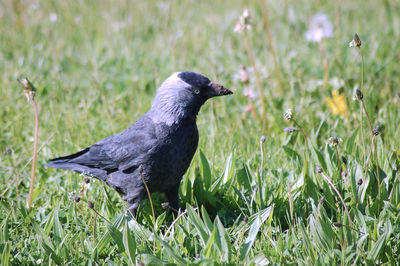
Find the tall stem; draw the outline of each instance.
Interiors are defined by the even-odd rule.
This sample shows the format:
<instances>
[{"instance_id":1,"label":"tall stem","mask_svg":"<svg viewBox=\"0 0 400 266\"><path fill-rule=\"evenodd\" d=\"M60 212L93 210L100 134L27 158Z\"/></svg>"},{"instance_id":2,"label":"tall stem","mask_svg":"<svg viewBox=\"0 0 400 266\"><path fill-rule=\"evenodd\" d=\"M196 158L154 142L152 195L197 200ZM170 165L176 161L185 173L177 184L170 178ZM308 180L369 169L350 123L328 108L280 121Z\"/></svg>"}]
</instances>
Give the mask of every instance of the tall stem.
<instances>
[{"instance_id":1,"label":"tall stem","mask_svg":"<svg viewBox=\"0 0 400 266\"><path fill-rule=\"evenodd\" d=\"M262 12L264 20L266 31L268 39L269 45L273 59L275 73L279 88L280 92L282 93L283 91L282 82L276 55L273 43L272 36L270 31L268 14L266 5L265 0L260 0L261 2Z\"/></svg>"},{"instance_id":2,"label":"tall stem","mask_svg":"<svg viewBox=\"0 0 400 266\"><path fill-rule=\"evenodd\" d=\"M253 68L256 80L256 84L258 89L260 98L262 111L262 115L263 129L265 129L266 123L266 110L263 92L261 84L261 82L256 66L250 43L248 39L248 37L245 31L243 31L243 35L246 48Z\"/></svg>"},{"instance_id":3,"label":"tall stem","mask_svg":"<svg viewBox=\"0 0 400 266\"><path fill-rule=\"evenodd\" d=\"M30 184L29 194L28 196L27 209L30 210L32 203L33 192L35 176L36 163L37 153L38 132L38 130L39 118L37 104L35 100L33 98L32 100L34 105L35 119L35 123L34 142L34 147L32 165L31 175Z\"/></svg>"}]
</instances>

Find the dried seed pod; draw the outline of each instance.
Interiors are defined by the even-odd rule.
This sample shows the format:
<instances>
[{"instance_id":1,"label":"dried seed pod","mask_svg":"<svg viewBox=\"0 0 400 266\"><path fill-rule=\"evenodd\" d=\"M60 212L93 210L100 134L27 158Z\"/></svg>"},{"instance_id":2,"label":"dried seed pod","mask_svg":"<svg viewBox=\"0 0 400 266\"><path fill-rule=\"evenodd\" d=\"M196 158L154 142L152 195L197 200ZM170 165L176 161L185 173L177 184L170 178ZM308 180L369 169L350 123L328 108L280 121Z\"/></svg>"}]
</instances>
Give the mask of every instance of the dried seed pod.
<instances>
[{"instance_id":1,"label":"dried seed pod","mask_svg":"<svg viewBox=\"0 0 400 266\"><path fill-rule=\"evenodd\" d=\"M357 33L355 33L353 38L356 46L359 47L362 45L361 39L360 38Z\"/></svg>"},{"instance_id":2,"label":"dried seed pod","mask_svg":"<svg viewBox=\"0 0 400 266\"><path fill-rule=\"evenodd\" d=\"M363 98L364 97L362 92L360 91L362 90L357 89L356 91L356 95L358 100L362 100Z\"/></svg>"},{"instance_id":3,"label":"dried seed pod","mask_svg":"<svg viewBox=\"0 0 400 266\"><path fill-rule=\"evenodd\" d=\"M318 165L317 164L316 168L317 173L320 173L318 174L323 173L323 169Z\"/></svg>"}]
</instances>

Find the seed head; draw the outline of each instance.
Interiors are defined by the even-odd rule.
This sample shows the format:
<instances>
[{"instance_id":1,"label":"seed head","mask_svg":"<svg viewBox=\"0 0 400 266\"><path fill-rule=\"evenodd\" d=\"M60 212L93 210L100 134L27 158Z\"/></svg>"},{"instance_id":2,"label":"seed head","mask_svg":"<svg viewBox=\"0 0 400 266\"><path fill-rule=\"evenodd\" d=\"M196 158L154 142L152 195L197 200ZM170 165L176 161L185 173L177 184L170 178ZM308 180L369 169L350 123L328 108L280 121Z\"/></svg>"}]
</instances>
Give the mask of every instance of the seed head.
<instances>
[{"instance_id":1,"label":"seed head","mask_svg":"<svg viewBox=\"0 0 400 266\"><path fill-rule=\"evenodd\" d=\"M362 44L361 40L358 35L359 34L355 33L353 39L349 44L349 47L360 47Z\"/></svg>"},{"instance_id":2,"label":"seed head","mask_svg":"<svg viewBox=\"0 0 400 266\"><path fill-rule=\"evenodd\" d=\"M380 127L378 124L372 131L375 136L378 136L380 133Z\"/></svg>"},{"instance_id":3,"label":"seed head","mask_svg":"<svg viewBox=\"0 0 400 266\"><path fill-rule=\"evenodd\" d=\"M344 225L343 224L338 222L334 222L333 225L336 227L343 227Z\"/></svg>"},{"instance_id":4,"label":"seed head","mask_svg":"<svg viewBox=\"0 0 400 266\"><path fill-rule=\"evenodd\" d=\"M297 130L297 128L295 127L287 127L283 130L286 131L284 132L291 133Z\"/></svg>"},{"instance_id":5,"label":"seed head","mask_svg":"<svg viewBox=\"0 0 400 266\"><path fill-rule=\"evenodd\" d=\"M74 198L74 202L79 203L81 199L80 196L75 196Z\"/></svg>"},{"instance_id":6,"label":"seed head","mask_svg":"<svg viewBox=\"0 0 400 266\"><path fill-rule=\"evenodd\" d=\"M398 169L396 163L393 163L392 165L392 169L393 171L397 171Z\"/></svg>"},{"instance_id":7,"label":"seed head","mask_svg":"<svg viewBox=\"0 0 400 266\"><path fill-rule=\"evenodd\" d=\"M357 47L360 47L362 44L361 40L357 33L355 33L353 39L354 40Z\"/></svg>"},{"instance_id":8,"label":"seed head","mask_svg":"<svg viewBox=\"0 0 400 266\"><path fill-rule=\"evenodd\" d=\"M323 169L318 165L317 164L316 169L317 173L321 174L322 172L323 174Z\"/></svg>"},{"instance_id":9,"label":"seed head","mask_svg":"<svg viewBox=\"0 0 400 266\"><path fill-rule=\"evenodd\" d=\"M361 178L357 180L359 181L357 182L360 187L363 183L363 180Z\"/></svg>"},{"instance_id":10,"label":"seed head","mask_svg":"<svg viewBox=\"0 0 400 266\"><path fill-rule=\"evenodd\" d=\"M33 100L36 92L36 89L30 81L25 77L19 80L18 80L22 85L24 88L24 93L28 101L29 101Z\"/></svg>"},{"instance_id":11,"label":"seed head","mask_svg":"<svg viewBox=\"0 0 400 266\"><path fill-rule=\"evenodd\" d=\"M346 165L347 165L347 158L344 156L341 157L343 163Z\"/></svg>"},{"instance_id":12,"label":"seed head","mask_svg":"<svg viewBox=\"0 0 400 266\"><path fill-rule=\"evenodd\" d=\"M344 178L348 176L348 172L346 171L342 171L341 174L342 178Z\"/></svg>"},{"instance_id":13,"label":"seed head","mask_svg":"<svg viewBox=\"0 0 400 266\"><path fill-rule=\"evenodd\" d=\"M87 204L90 209L93 209L94 208L94 204L90 201L89 200Z\"/></svg>"},{"instance_id":14,"label":"seed head","mask_svg":"<svg viewBox=\"0 0 400 266\"><path fill-rule=\"evenodd\" d=\"M90 183L90 179L87 177L85 177L83 181L84 181L85 184L89 184Z\"/></svg>"},{"instance_id":15,"label":"seed head","mask_svg":"<svg viewBox=\"0 0 400 266\"><path fill-rule=\"evenodd\" d=\"M261 136L259 140L261 142L259 143L264 143L266 139L266 137L265 136Z\"/></svg>"},{"instance_id":16,"label":"seed head","mask_svg":"<svg viewBox=\"0 0 400 266\"><path fill-rule=\"evenodd\" d=\"M251 30L250 19L249 10L247 9L246 8L243 12L242 16L239 17L239 19L236 24L234 30L234 32L241 32Z\"/></svg>"},{"instance_id":17,"label":"seed head","mask_svg":"<svg viewBox=\"0 0 400 266\"><path fill-rule=\"evenodd\" d=\"M284 114L284 118L288 121L290 121L293 117L292 113L292 109L287 109L285 113Z\"/></svg>"},{"instance_id":18,"label":"seed head","mask_svg":"<svg viewBox=\"0 0 400 266\"><path fill-rule=\"evenodd\" d=\"M335 146L336 147L341 141L342 143L342 139L340 138L334 137L330 137L328 141L329 145L329 146L333 147L331 146Z\"/></svg>"},{"instance_id":19,"label":"seed head","mask_svg":"<svg viewBox=\"0 0 400 266\"><path fill-rule=\"evenodd\" d=\"M362 90L357 89L356 92L356 96L357 100L362 100L363 98L364 97L362 92L360 91Z\"/></svg>"}]
</instances>

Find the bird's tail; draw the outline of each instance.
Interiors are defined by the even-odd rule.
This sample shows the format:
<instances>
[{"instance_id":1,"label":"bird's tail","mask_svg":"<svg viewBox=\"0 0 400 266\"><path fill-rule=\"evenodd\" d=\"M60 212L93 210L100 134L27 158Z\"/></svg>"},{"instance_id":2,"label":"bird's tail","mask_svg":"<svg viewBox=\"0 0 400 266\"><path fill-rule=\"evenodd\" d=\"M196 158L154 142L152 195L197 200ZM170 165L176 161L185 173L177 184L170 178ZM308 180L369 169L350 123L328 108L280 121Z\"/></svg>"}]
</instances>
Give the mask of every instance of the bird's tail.
<instances>
[{"instance_id":1,"label":"bird's tail","mask_svg":"<svg viewBox=\"0 0 400 266\"><path fill-rule=\"evenodd\" d=\"M74 154L62 157L55 158L51 160L50 161L49 163L45 164L45 166L53 168L61 169L70 170L87 175L93 177L95 177L103 181L106 181L107 176L106 171L105 171L101 169L93 168L86 165L80 164L73 161L75 159L81 156L87 152L88 152L89 148L87 148Z\"/></svg>"}]
</instances>

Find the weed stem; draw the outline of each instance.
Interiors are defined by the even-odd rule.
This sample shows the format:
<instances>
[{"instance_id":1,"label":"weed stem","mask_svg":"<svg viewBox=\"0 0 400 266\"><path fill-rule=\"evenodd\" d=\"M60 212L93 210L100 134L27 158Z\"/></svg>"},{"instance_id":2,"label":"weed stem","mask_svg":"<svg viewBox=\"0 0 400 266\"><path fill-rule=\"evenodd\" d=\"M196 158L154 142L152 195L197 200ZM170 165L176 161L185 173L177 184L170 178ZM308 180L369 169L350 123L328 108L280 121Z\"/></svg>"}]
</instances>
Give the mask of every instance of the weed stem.
<instances>
[{"instance_id":1,"label":"weed stem","mask_svg":"<svg viewBox=\"0 0 400 266\"><path fill-rule=\"evenodd\" d=\"M265 0L260 0L261 4L263 17L264 19L265 27L268 39L269 45L273 59L274 66L276 78L277 80L280 92L281 94L283 91L282 82L280 72L274 47L271 33L270 31L268 14L266 5Z\"/></svg>"}]
</instances>

